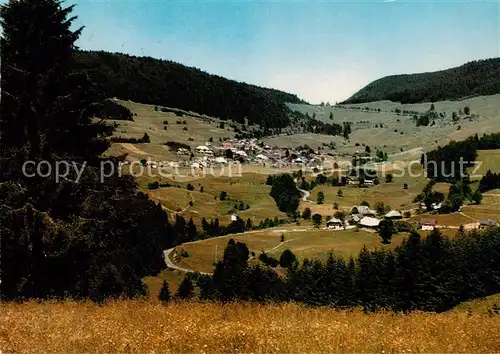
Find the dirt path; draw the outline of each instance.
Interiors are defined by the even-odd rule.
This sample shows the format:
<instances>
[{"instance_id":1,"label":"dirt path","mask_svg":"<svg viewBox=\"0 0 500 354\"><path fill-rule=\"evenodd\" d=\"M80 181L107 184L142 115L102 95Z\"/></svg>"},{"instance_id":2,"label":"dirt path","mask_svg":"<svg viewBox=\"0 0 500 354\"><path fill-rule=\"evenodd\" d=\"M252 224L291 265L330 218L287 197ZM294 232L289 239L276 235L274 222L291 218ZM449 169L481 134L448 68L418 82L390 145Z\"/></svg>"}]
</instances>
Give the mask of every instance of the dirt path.
<instances>
[{"instance_id":1,"label":"dirt path","mask_svg":"<svg viewBox=\"0 0 500 354\"><path fill-rule=\"evenodd\" d=\"M164 210L168 211L169 216L172 217L172 220L175 221L175 219L174 215L177 214L181 214L185 212L190 207L189 203L185 208L180 211L175 211L170 209L166 207L161 204L161 201L159 201L161 206ZM194 204L194 198L192 195L192 193L188 193L190 197L193 204Z\"/></svg>"},{"instance_id":2,"label":"dirt path","mask_svg":"<svg viewBox=\"0 0 500 354\"><path fill-rule=\"evenodd\" d=\"M129 143L120 143L122 146L123 147L133 153L139 155L148 155L147 153L139 149L135 146Z\"/></svg>"},{"instance_id":3,"label":"dirt path","mask_svg":"<svg viewBox=\"0 0 500 354\"><path fill-rule=\"evenodd\" d=\"M298 188L299 191L303 194L302 199L302 201L307 202L311 202L309 201L310 193L310 192Z\"/></svg>"}]
</instances>

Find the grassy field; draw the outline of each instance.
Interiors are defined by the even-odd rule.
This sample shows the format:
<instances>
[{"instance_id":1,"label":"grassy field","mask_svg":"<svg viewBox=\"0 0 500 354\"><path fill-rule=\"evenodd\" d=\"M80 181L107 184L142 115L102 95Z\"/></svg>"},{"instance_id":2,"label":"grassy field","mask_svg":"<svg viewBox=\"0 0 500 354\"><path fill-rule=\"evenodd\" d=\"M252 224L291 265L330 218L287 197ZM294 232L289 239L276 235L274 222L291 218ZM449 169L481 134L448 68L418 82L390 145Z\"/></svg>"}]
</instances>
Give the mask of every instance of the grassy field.
<instances>
[{"instance_id":1,"label":"grassy field","mask_svg":"<svg viewBox=\"0 0 500 354\"><path fill-rule=\"evenodd\" d=\"M169 288L172 294L176 293L179 286L185 276L185 273L177 270L170 269L166 269L156 276L151 276L143 278L143 283L147 286L148 292L148 296L153 299L158 299L161 288L163 284L163 280L167 281Z\"/></svg>"},{"instance_id":2,"label":"grassy field","mask_svg":"<svg viewBox=\"0 0 500 354\"><path fill-rule=\"evenodd\" d=\"M385 313L364 314L361 310L341 311L328 308L312 308L292 303L263 305L248 303L230 303L223 306L216 303L186 302L175 302L162 306L157 301L117 300L101 305L85 302L48 302L0 303L0 351L7 353L81 353L85 352L100 353L289 353L334 353L357 352L397 353L421 352L426 353L492 353L500 351L498 332L500 328L500 317L457 311L439 314L427 313L393 314Z\"/></svg>"},{"instance_id":3,"label":"grassy field","mask_svg":"<svg viewBox=\"0 0 500 354\"><path fill-rule=\"evenodd\" d=\"M341 208L349 209L354 205L358 205L363 201L367 201L373 209L376 202L380 201L389 206L395 209L401 210L410 209L416 205L413 202L414 198L423 190L428 181L423 175L412 177L407 173L401 177L394 177L392 183L384 183L383 176L379 185L367 188L359 188L355 186L334 187L330 185L317 186L312 192L310 199L315 203L319 192L323 192L325 197L324 204L319 206L303 205L303 208L308 207L314 212L318 212L324 215L332 215L335 211L332 207L333 203L337 202ZM449 188L449 184L443 183L438 183L433 189L447 194ZM420 167L415 166L413 170L416 176L419 173ZM337 194L340 189L342 192L342 198ZM406 182L408 189L402 188ZM385 172L390 174L390 169Z\"/></svg>"},{"instance_id":4,"label":"grassy field","mask_svg":"<svg viewBox=\"0 0 500 354\"><path fill-rule=\"evenodd\" d=\"M406 236L405 234L394 234L391 245L383 245L378 234L361 230L357 232L355 229L334 231L330 230L312 228L309 222L302 221L302 226L291 225L243 234L237 234L184 244L180 247L189 253L189 257L183 258L179 265L198 271L212 272L214 262L222 258L224 249L231 238L237 241L243 242L258 256L262 250L279 259L282 252L286 249L290 249L302 260L306 258L325 260L330 252L342 257L357 256L364 244L370 249L379 248L385 248L392 249L399 245ZM285 243L279 242L282 234L285 238Z\"/></svg>"},{"instance_id":5,"label":"grassy field","mask_svg":"<svg viewBox=\"0 0 500 354\"><path fill-rule=\"evenodd\" d=\"M161 202L163 206L173 211L182 211L181 215L187 218L192 217L195 223L200 224L203 216L209 221L217 216L222 226L230 223L230 212L239 201L249 205L249 209L238 211L237 215L244 219L250 218L255 225L265 218L286 218L286 214L279 211L274 200L269 196L270 186L265 185L266 175L255 173L245 173L240 177L207 177L181 182L162 178L161 183L167 183L180 186L184 188L166 187L154 190L147 190L145 186L145 179L141 178L141 187L146 190L152 200ZM220 201L220 194L223 190L228 194L225 201ZM185 189L189 182L194 188L193 192ZM190 201L194 202L192 207L188 205ZM203 194L199 191L203 186Z\"/></svg>"},{"instance_id":6,"label":"grassy field","mask_svg":"<svg viewBox=\"0 0 500 354\"><path fill-rule=\"evenodd\" d=\"M413 149L419 147L423 148L427 151L446 144L451 140L462 140L471 135L500 131L500 94L488 96L481 96L459 101L434 102L436 113L446 113L446 118L436 120L435 126L417 127L410 116L399 116L393 111L397 109L415 111L423 113L430 109L431 103L409 104L403 104L387 101L372 102L355 105L346 105L347 109L340 109L333 107L324 107L299 104L289 104L290 108L311 115L316 114L316 118L328 122L332 122L329 118L330 111L334 117L333 122L341 124L347 121L352 123L353 131L348 142L336 137L329 139L335 141L340 152L353 152L361 148L354 145L364 143L370 146L373 152L376 148L381 149L390 154ZM451 122L452 113L461 111L465 106L469 107L472 114L477 115L472 122L462 119L456 123ZM272 142L279 145L294 144L294 138L280 137L280 139L275 138ZM381 112L354 110L353 107L380 109ZM316 143L311 139L307 139L314 147L324 142L318 139ZM381 123L383 124L383 128L375 128Z\"/></svg>"},{"instance_id":7,"label":"grassy field","mask_svg":"<svg viewBox=\"0 0 500 354\"><path fill-rule=\"evenodd\" d=\"M500 150L478 150L478 156L476 160L477 162L481 162L481 164L475 173L477 175L484 175L489 169L491 172L498 173L500 172ZM481 179L479 176L474 179Z\"/></svg>"},{"instance_id":8,"label":"grassy field","mask_svg":"<svg viewBox=\"0 0 500 354\"><path fill-rule=\"evenodd\" d=\"M487 314L490 309L495 305L500 305L500 294L495 294L482 299L477 299L464 302L458 305L451 311L456 312L470 312L478 314Z\"/></svg>"}]
</instances>

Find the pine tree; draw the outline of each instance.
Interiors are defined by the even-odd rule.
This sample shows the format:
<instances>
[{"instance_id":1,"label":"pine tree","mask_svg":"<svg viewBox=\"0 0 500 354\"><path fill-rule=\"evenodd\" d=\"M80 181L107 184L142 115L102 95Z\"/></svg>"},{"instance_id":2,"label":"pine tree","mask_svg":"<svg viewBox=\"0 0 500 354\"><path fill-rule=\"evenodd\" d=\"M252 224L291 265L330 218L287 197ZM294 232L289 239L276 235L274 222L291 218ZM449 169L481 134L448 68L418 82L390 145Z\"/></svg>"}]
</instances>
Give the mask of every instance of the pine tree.
<instances>
[{"instance_id":1,"label":"pine tree","mask_svg":"<svg viewBox=\"0 0 500 354\"><path fill-rule=\"evenodd\" d=\"M162 302L167 302L171 300L171 293L167 282L164 279L163 284L161 290L160 289L159 300Z\"/></svg>"},{"instance_id":2,"label":"pine tree","mask_svg":"<svg viewBox=\"0 0 500 354\"><path fill-rule=\"evenodd\" d=\"M397 231L392 220L389 219L385 219L380 222L379 227L379 233L382 239L384 244L389 244L391 241L392 237Z\"/></svg>"},{"instance_id":3,"label":"pine tree","mask_svg":"<svg viewBox=\"0 0 500 354\"><path fill-rule=\"evenodd\" d=\"M176 294L176 297L180 299L189 299L193 297L194 295L194 287L192 282L189 276L185 276L183 280L180 284L178 290Z\"/></svg>"},{"instance_id":4,"label":"pine tree","mask_svg":"<svg viewBox=\"0 0 500 354\"><path fill-rule=\"evenodd\" d=\"M63 8L59 0L16 0L1 7L1 22L3 29L1 45L2 73L1 138L2 156L12 155L33 160L57 158L92 161L107 149L108 143L104 138L112 133L113 127L92 122L93 113L91 106L101 99L88 80L85 74L74 70L73 57L75 42L81 34L82 28L72 32L70 28L75 18L70 16L74 6Z\"/></svg>"},{"instance_id":5,"label":"pine tree","mask_svg":"<svg viewBox=\"0 0 500 354\"><path fill-rule=\"evenodd\" d=\"M214 287L219 292L221 301L226 301L234 299L248 299L249 295L248 284L247 279L249 270L248 265L249 251L245 243L237 242L231 239L224 251L223 259L217 263L213 276Z\"/></svg>"}]
</instances>

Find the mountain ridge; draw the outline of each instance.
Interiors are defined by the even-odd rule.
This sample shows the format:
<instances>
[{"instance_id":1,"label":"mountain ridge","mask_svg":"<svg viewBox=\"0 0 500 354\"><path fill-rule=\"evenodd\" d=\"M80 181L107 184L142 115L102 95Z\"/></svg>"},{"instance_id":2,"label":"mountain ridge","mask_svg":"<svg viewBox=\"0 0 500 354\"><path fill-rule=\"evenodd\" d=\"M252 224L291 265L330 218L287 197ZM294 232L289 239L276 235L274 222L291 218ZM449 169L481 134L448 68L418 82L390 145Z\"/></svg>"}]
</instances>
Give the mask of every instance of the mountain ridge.
<instances>
[{"instance_id":1,"label":"mountain ridge","mask_svg":"<svg viewBox=\"0 0 500 354\"><path fill-rule=\"evenodd\" d=\"M468 62L460 66L438 71L410 74L391 75L375 80L361 89L341 104L355 104L386 100L394 102L411 103L434 102L448 100L459 100L481 95L489 95L500 93L500 57Z\"/></svg>"},{"instance_id":2,"label":"mountain ridge","mask_svg":"<svg viewBox=\"0 0 500 354\"><path fill-rule=\"evenodd\" d=\"M126 54L101 51L80 51L74 51L74 58L78 68L87 71L99 90L107 96L149 104L168 106L193 111L227 120L232 120L240 123L257 124L267 128L282 128L290 124L289 110L284 102L299 103L306 103L296 95L275 89L262 87L232 80L208 73L196 68L190 67L170 61L148 57L139 57Z\"/></svg>"}]
</instances>

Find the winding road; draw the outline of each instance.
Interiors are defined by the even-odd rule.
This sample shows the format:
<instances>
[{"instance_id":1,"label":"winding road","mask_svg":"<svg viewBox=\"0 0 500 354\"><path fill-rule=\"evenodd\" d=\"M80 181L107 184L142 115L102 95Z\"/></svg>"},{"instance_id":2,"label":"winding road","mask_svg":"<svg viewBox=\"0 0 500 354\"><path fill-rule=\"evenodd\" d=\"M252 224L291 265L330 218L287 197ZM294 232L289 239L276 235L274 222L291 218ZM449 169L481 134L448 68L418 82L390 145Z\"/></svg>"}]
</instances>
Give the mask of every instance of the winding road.
<instances>
[{"instance_id":1,"label":"winding road","mask_svg":"<svg viewBox=\"0 0 500 354\"><path fill-rule=\"evenodd\" d=\"M164 254L164 259L167 266L169 268L177 270L188 273L195 272L197 272L190 269L178 266L179 265L174 264L170 258L170 255L175 248L171 248L164 251L163 256ZM211 275L214 273L199 272L200 274L207 275Z\"/></svg>"},{"instance_id":2,"label":"winding road","mask_svg":"<svg viewBox=\"0 0 500 354\"><path fill-rule=\"evenodd\" d=\"M308 202L310 200L308 200L310 196L310 192L306 191L307 190L300 189L298 188L299 191L303 194L302 199L302 201Z\"/></svg>"},{"instance_id":3,"label":"winding road","mask_svg":"<svg viewBox=\"0 0 500 354\"><path fill-rule=\"evenodd\" d=\"M179 266L174 263L170 257L171 253L174 251L175 247L163 251L163 255L165 263L168 268L177 270L188 273L197 272L197 271L187 268ZM271 252L277 249L286 243L294 239L290 239L280 243L274 247L268 250L263 251L267 253ZM298 232L311 230L308 228L305 229L301 229L283 230L277 229L279 230L271 230L274 232L284 232L289 231ZM253 230L242 233L234 234L234 235L238 236L246 234L250 234L260 232L263 230ZM207 275L211 275L214 273L200 272L198 273L202 274ZM196 243L204 240L189 242L187 243ZM256 258L252 256L249 260Z\"/></svg>"}]
</instances>

